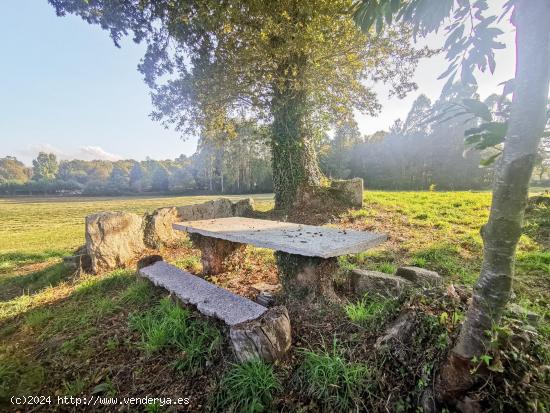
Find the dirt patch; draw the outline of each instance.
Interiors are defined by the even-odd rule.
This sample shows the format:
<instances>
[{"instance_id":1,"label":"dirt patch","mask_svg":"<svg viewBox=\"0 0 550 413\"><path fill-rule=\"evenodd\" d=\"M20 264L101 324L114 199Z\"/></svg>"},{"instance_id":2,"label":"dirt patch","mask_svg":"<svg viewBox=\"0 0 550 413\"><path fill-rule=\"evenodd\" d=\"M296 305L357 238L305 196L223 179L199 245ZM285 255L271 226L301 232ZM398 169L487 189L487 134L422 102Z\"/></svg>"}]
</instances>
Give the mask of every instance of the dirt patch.
<instances>
[{"instance_id":1,"label":"dirt patch","mask_svg":"<svg viewBox=\"0 0 550 413\"><path fill-rule=\"evenodd\" d=\"M279 284L279 280L278 273L273 256L273 251L269 250L254 248L249 246L241 251L237 251L233 257L227 263L227 271L214 276L207 277L208 280L237 294L254 300L259 292L253 285L263 283L270 285L275 285Z\"/></svg>"}]
</instances>

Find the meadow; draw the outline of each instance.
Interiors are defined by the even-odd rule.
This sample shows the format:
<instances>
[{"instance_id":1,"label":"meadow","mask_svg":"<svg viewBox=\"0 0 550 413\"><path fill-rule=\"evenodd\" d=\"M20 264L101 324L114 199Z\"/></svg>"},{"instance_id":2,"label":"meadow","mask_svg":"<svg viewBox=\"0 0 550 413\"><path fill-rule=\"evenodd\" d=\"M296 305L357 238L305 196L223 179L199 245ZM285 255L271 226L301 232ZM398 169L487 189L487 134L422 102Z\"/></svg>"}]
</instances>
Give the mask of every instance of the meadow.
<instances>
[{"instance_id":1,"label":"meadow","mask_svg":"<svg viewBox=\"0 0 550 413\"><path fill-rule=\"evenodd\" d=\"M382 401L376 394L386 391L376 370L377 363L369 359L365 346L398 311L400 304L365 299L331 311L319 310L320 329L314 333L297 315L295 348L288 364L269 366L259 363L236 366L228 353L220 326L166 300L166 293L136 278L133 270L120 270L101 276L73 273L63 262L61 258L84 243L84 216L101 210L120 210L141 213L163 206L198 203L215 197L161 198L30 198L0 199L0 406L15 410L8 397L15 394L71 395L94 394L113 396L156 394L172 395L183 394L191 399L190 411L210 410L263 411L273 407L305 411L346 411L356 407L375 406L407 411L415 406L427 374L433 370L460 323L464 308L443 307L449 303L415 304L439 309L419 330L427 333L418 343L418 357L423 364L394 379L402 381L398 386L392 385L391 396ZM341 269L362 268L391 273L401 264L415 265L437 271L450 283L469 289L473 285L480 270L482 246L479 230L488 218L490 194L486 192L399 192L367 191L364 195L364 209L348 211L331 219L330 225L389 233L389 240L378 249L340 259ZM548 226L548 210L528 217L518 250L513 301L541 315L536 333L542 338L538 356L540 364L550 364L550 318L550 251L539 235L541 226ZM274 260L270 251L248 248L242 262L230 274L211 280L238 291L232 276L241 273L274 277ZM169 258L182 267L196 271L200 269L199 253L186 242L176 256L172 251ZM257 208L265 212L273 206L272 195L253 195ZM507 406L508 400L493 400L501 396L489 395L496 406ZM528 400L541 402L536 389L529 393ZM147 411L171 411L152 403ZM448 320L440 315L444 312L453 315Z\"/></svg>"}]
</instances>

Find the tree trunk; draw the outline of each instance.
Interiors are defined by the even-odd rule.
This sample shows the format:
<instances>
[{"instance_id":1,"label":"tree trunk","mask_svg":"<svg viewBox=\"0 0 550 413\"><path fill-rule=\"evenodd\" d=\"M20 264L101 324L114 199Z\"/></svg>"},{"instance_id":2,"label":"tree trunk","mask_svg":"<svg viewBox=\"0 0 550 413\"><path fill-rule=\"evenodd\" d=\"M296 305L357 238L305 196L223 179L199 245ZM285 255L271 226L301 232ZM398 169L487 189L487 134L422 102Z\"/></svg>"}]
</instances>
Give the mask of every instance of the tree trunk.
<instances>
[{"instance_id":1,"label":"tree trunk","mask_svg":"<svg viewBox=\"0 0 550 413\"><path fill-rule=\"evenodd\" d=\"M313 132L309 123L309 110L306 94L297 87L298 80L286 80L283 87L274 86L274 93L271 104L271 112L273 117L271 146L272 152L273 183L275 195L275 209L288 209L293 205L298 188L302 186L320 186L322 175L319 167L314 145ZM282 73L292 71L296 66L300 67L299 63L293 65L288 62L281 67ZM303 59L293 58L292 62L299 62Z\"/></svg>"},{"instance_id":2,"label":"tree trunk","mask_svg":"<svg viewBox=\"0 0 550 413\"><path fill-rule=\"evenodd\" d=\"M515 250L522 231L522 223L528 195L529 180L532 174L538 146L546 123L546 104L548 96L550 71L550 32L547 27L550 20L550 2L546 0L519 0L515 6L516 44L516 67L515 88L507 135L501 160L498 165L493 190L493 197L489 220L481 231L484 244L484 257L480 276L474 289L473 298L458 340L442 370L438 388L442 399L451 399L460 396L475 382L470 372L470 359L486 352L488 338L485 333L498 323L511 294Z\"/></svg>"},{"instance_id":3,"label":"tree trunk","mask_svg":"<svg viewBox=\"0 0 550 413\"><path fill-rule=\"evenodd\" d=\"M213 162L212 157L213 156L209 155L209 188L210 192L213 192Z\"/></svg>"}]
</instances>

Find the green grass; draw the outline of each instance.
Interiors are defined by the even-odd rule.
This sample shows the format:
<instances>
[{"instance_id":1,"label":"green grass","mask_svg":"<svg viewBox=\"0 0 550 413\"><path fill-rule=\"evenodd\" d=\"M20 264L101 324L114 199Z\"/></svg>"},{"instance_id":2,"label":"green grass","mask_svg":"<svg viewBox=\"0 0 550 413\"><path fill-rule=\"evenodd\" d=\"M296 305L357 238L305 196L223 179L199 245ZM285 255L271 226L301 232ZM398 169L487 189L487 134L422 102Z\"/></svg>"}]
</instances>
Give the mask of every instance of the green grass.
<instances>
[{"instance_id":1,"label":"green grass","mask_svg":"<svg viewBox=\"0 0 550 413\"><path fill-rule=\"evenodd\" d=\"M63 394L69 396L77 396L82 395L85 388L86 388L87 384L85 380L79 377L75 379L70 381L63 381Z\"/></svg>"},{"instance_id":2,"label":"green grass","mask_svg":"<svg viewBox=\"0 0 550 413\"><path fill-rule=\"evenodd\" d=\"M369 380L369 370L367 366L361 363L355 363L347 361L342 350L335 341L331 349L324 348L317 352L305 349L302 350L304 359L297 373L301 386L302 391L314 399L328 411L350 411L361 410L362 394L368 390Z\"/></svg>"},{"instance_id":3,"label":"green grass","mask_svg":"<svg viewBox=\"0 0 550 413\"><path fill-rule=\"evenodd\" d=\"M34 198L28 197L12 198L0 198L0 256L10 253L20 254L24 257L34 254L43 254L48 251L66 252L79 246L84 243L84 219L86 215L102 211L111 210L127 211L142 214L160 207L175 205L179 206L204 202L220 196L186 196L184 197L137 197L91 198L78 197L70 198ZM270 205L273 195L253 195L254 200L260 209ZM243 198L246 196L226 196L234 200Z\"/></svg>"},{"instance_id":4,"label":"green grass","mask_svg":"<svg viewBox=\"0 0 550 413\"><path fill-rule=\"evenodd\" d=\"M373 327L383 325L384 321L399 307L399 302L391 298L386 298L372 294L365 295L363 299L355 303L347 304L344 308L347 317L354 323L369 327Z\"/></svg>"},{"instance_id":5,"label":"green grass","mask_svg":"<svg viewBox=\"0 0 550 413\"><path fill-rule=\"evenodd\" d=\"M28 253L16 251L12 252L3 252L0 248L0 274L6 273L24 265L34 263L54 260L68 254L67 251L59 250L45 250L41 252Z\"/></svg>"},{"instance_id":6,"label":"green grass","mask_svg":"<svg viewBox=\"0 0 550 413\"><path fill-rule=\"evenodd\" d=\"M73 282L51 287L32 295L23 295L7 302L0 302L0 314L3 318L5 329L13 338L3 342L0 348L0 404L8 396L37 390L49 377L40 363L46 359L48 364L84 363L88 363L95 353L102 352L101 347L93 346L93 339L99 334L109 333L113 322L105 324L104 320L116 318L116 314L134 309L131 317L142 336L140 347L152 349L159 343L158 351L164 348L174 350L169 362L176 368L193 374L201 370L216 355L221 343L220 332L205 320L194 318L190 313L165 298L156 307L148 308L157 300L150 284L136 277L133 271L120 270L101 276L84 276ZM105 350L116 354L122 346L132 346L127 338L123 341L118 339L116 330L103 343ZM72 394L91 384L77 377L64 380L62 387ZM29 358L18 343L23 340L26 345L44 352L39 359ZM156 336L148 330L148 325L162 333ZM18 316L22 316L20 323Z\"/></svg>"},{"instance_id":7,"label":"green grass","mask_svg":"<svg viewBox=\"0 0 550 413\"><path fill-rule=\"evenodd\" d=\"M139 304L147 302L150 300L153 294L153 290L149 281L145 280L137 280L136 282L131 284L122 294L120 298L122 302L126 305L131 304Z\"/></svg>"},{"instance_id":8,"label":"green grass","mask_svg":"<svg viewBox=\"0 0 550 413\"><path fill-rule=\"evenodd\" d=\"M216 401L216 407L218 411L238 412L247 413L257 413L271 410L271 404L275 393L279 392L281 389L280 381L274 372L272 366L261 361L257 360L234 365L223 377L220 383L219 391Z\"/></svg>"},{"instance_id":9,"label":"green grass","mask_svg":"<svg viewBox=\"0 0 550 413\"><path fill-rule=\"evenodd\" d=\"M35 360L16 358L12 355L0 351L0 402L9 400L12 395L23 395L30 391L37 394L45 379L45 369Z\"/></svg>"},{"instance_id":10,"label":"green grass","mask_svg":"<svg viewBox=\"0 0 550 413\"><path fill-rule=\"evenodd\" d=\"M174 264L178 267L184 270L186 270L196 274L201 272L202 270L202 265L200 261L200 258L196 256L192 256L194 257L185 257L184 259L176 261Z\"/></svg>"},{"instance_id":11,"label":"green grass","mask_svg":"<svg viewBox=\"0 0 550 413\"><path fill-rule=\"evenodd\" d=\"M141 334L141 341L138 345L149 354L170 348L178 350L181 354L175 362L175 367L179 370L183 370L195 374L200 371L216 356L221 344L221 336L217 328L205 321L191 317L192 313L176 304L169 298L163 298L156 308L144 312L132 314L129 321L132 328Z\"/></svg>"},{"instance_id":12,"label":"green grass","mask_svg":"<svg viewBox=\"0 0 550 413\"><path fill-rule=\"evenodd\" d=\"M383 262L379 264L376 267L378 271L390 274L394 274L396 272L397 268L397 266L392 263L388 262Z\"/></svg>"},{"instance_id":13,"label":"green grass","mask_svg":"<svg viewBox=\"0 0 550 413\"><path fill-rule=\"evenodd\" d=\"M53 313L51 309L47 308L39 308L39 309L27 313L24 318L25 320L25 324L31 328L36 329L40 328L44 325L53 317Z\"/></svg>"},{"instance_id":14,"label":"green grass","mask_svg":"<svg viewBox=\"0 0 550 413\"><path fill-rule=\"evenodd\" d=\"M49 287L54 287L68 280L72 276L73 271L62 263L56 263L39 270L22 275L15 274L0 276L0 300L8 300L24 294L33 294Z\"/></svg>"},{"instance_id":15,"label":"green grass","mask_svg":"<svg viewBox=\"0 0 550 413\"><path fill-rule=\"evenodd\" d=\"M213 197L137 198L34 198L0 199L0 398L15 394L36 394L41 390L89 393L109 376L115 384L118 376L109 372L112 366L96 366L96 362L106 357L140 357L141 368L135 369L136 386L154 387L153 379L138 377L141 370L150 374L149 366L166 366L155 379L172 373L174 366L191 374L200 371L209 378L208 390L219 388L218 376L209 374L206 366L222 357L218 347L220 336L217 328L183 309L169 311L159 303L160 291L135 276L133 271L116 271L101 276L77 275L62 263L62 257L84 243L84 219L87 214L104 210L120 210L141 213L163 206L202 202ZM374 250L338 259L343 268L362 268L391 273L400 265L416 265L439 272L447 282L474 284L481 268L482 246L479 229L487 220L491 196L489 192L397 192L365 191L365 208L342 215L340 225L351 228L389 233L389 240ZM368 370L343 350L334 349L317 351L304 350L302 366L298 369L302 390L328 411L357 408L360 401L349 394L368 391ZM539 208L527 219L525 232L518 247L514 285L515 301L524 307L541 315L538 331L547 344L550 340L550 252L542 241L548 227L547 209ZM271 367L252 366L247 370L237 370L231 375L227 372L223 389L232 389L230 383L242 383L245 377L252 377L244 396L236 390L225 391L227 410L240 411L251 406L269 410L274 396L285 383L277 378ZM392 304L370 297L349 305L344 310L352 322L367 328L377 328L392 315ZM268 250L250 249L251 262L240 262L243 272L255 261L254 271L259 264L273 265L273 254ZM175 264L195 272L200 269L199 257L191 254ZM267 210L273 205L272 196L254 196L259 210ZM130 330L129 313L132 320L134 330Z\"/></svg>"}]
</instances>

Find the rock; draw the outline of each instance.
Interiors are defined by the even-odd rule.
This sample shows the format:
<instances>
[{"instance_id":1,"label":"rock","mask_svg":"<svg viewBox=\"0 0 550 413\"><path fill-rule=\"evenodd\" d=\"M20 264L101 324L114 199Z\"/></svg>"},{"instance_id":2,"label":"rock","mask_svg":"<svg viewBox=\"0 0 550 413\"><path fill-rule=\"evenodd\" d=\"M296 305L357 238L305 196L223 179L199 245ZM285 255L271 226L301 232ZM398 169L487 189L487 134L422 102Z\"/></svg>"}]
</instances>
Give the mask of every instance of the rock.
<instances>
[{"instance_id":1,"label":"rock","mask_svg":"<svg viewBox=\"0 0 550 413\"><path fill-rule=\"evenodd\" d=\"M235 354L238 360L243 362L259 358L268 362L272 362L281 358L286 354L291 345L291 328L287 309L281 306L268 309L246 298L237 295L163 261L158 261L151 265L140 269L138 274L148 279L154 284L165 288L177 299L184 303L196 306L197 310L207 316L216 318L226 323L229 327L230 337Z\"/></svg>"},{"instance_id":2,"label":"rock","mask_svg":"<svg viewBox=\"0 0 550 413\"><path fill-rule=\"evenodd\" d=\"M442 277L436 272L425 269L419 267L409 266L404 267L399 267L397 270L395 275L406 279L416 284L421 286L428 287L435 286L441 284L443 281Z\"/></svg>"},{"instance_id":3,"label":"rock","mask_svg":"<svg viewBox=\"0 0 550 413\"><path fill-rule=\"evenodd\" d=\"M291 327L287 309L283 306L270 308L258 319L235 325L230 328L230 336L235 355L240 362L244 362L256 359L261 359L268 362L272 362L283 358L291 346Z\"/></svg>"},{"instance_id":4,"label":"rock","mask_svg":"<svg viewBox=\"0 0 550 413\"><path fill-rule=\"evenodd\" d=\"M350 280L352 292L360 296L362 296L367 293L372 294L378 294L387 297L398 297L409 288L413 285L411 282L403 278L381 272L356 269L351 272Z\"/></svg>"},{"instance_id":5,"label":"rock","mask_svg":"<svg viewBox=\"0 0 550 413\"><path fill-rule=\"evenodd\" d=\"M387 346L393 347L402 343L404 343L411 334L415 325L415 314L411 311L404 311L398 316L396 320L391 323L385 331L383 335L376 340L375 347L377 349Z\"/></svg>"},{"instance_id":6,"label":"rock","mask_svg":"<svg viewBox=\"0 0 550 413\"><path fill-rule=\"evenodd\" d=\"M233 216L233 204L230 199L221 198L216 200L210 201L200 204L187 205L179 207L177 209L180 221L188 221L209 219L231 217Z\"/></svg>"},{"instance_id":7,"label":"rock","mask_svg":"<svg viewBox=\"0 0 550 413\"><path fill-rule=\"evenodd\" d=\"M63 262L69 267L79 272L90 272L92 268L91 258L87 251L86 244L74 251L73 255L63 257Z\"/></svg>"},{"instance_id":8,"label":"rock","mask_svg":"<svg viewBox=\"0 0 550 413\"><path fill-rule=\"evenodd\" d=\"M232 208L233 206L233 216L238 217L246 217L251 215L254 209L254 203L253 199L249 198L247 198L234 202Z\"/></svg>"},{"instance_id":9,"label":"rock","mask_svg":"<svg viewBox=\"0 0 550 413\"><path fill-rule=\"evenodd\" d=\"M275 255L278 269L279 277L284 293L288 296L292 296L299 299L304 299L311 300L317 298L322 298L331 302L336 303L341 302L334 288L334 279L339 270L338 262L336 258L329 258L327 259L290 254L280 251L276 251Z\"/></svg>"},{"instance_id":10,"label":"rock","mask_svg":"<svg viewBox=\"0 0 550 413\"><path fill-rule=\"evenodd\" d=\"M482 413L483 410L479 402L470 398L466 396L463 400L458 400L456 403L456 407L459 412L464 413Z\"/></svg>"},{"instance_id":11,"label":"rock","mask_svg":"<svg viewBox=\"0 0 550 413\"><path fill-rule=\"evenodd\" d=\"M142 258L137 262L137 269L139 270L145 267L147 267L159 261L163 261L163 257L161 255L155 254L153 255L149 255Z\"/></svg>"},{"instance_id":12,"label":"rock","mask_svg":"<svg viewBox=\"0 0 550 413\"><path fill-rule=\"evenodd\" d=\"M331 181L331 188L335 190L341 194L346 203L351 207L361 208L363 205L363 178L354 178L349 180L335 180Z\"/></svg>"},{"instance_id":13,"label":"rock","mask_svg":"<svg viewBox=\"0 0 550 413\"><path fill-rule=\"evenodd\" d=\"M178 207L164 207L156 210L145 218L146 223L144 233L144 241L147 246L151 248L159 248L165 246L169 247L174 245L186 235L183 232L174 230L172 225L180 221L222 218L237 216L246 216L252 213L254 205L253 199L249 198L238 201L234 203L228 199L223 198L213 201L209 201L205 203L189 205Z\"/></svg>"},{"instance_id":14,"label":"rock","mask_svg":"<svg viewBox=\"0 0 550 413\"><path fill-rule=\"evenodd\" d=\"M250 244L255 246L307 257L333 258L343 255L363 252L384 242L387 238L387 234L365 231L351 230L321 226L316 226L277 221L239 217L229 217L215 220L209 219L179 222L172 226L177 230L203 235L237 243Z\"/></svg>"},{"instance_id":15,"label":"rock","mask_svg":"<svg viewBox=\"0 0 550 413\"><path fill-rule=\"evenodd\" d=\"M420 404L422 408L422 413L436 413L438 410L433 391L431 387L427 387L423 392L420 400Z\"/></svg>"},{"instance_id":16,"label":"rock","mask_svg":"<svg viewBox=\"0 0 550 413\"><path fill-rule=\"evenodd\" d=\"M143 241L143 218L133 213L123 212L101 212L86 217L86 246L87 252L91 259L91 268L92 272L97 273L122 267L126 267L142 254L145 248Z\"/></svg>"},{"instance_id":17,"label":"rock","mask_svg":"<svg viewBox=\"0 0 550 413\"><path fill-rule=\"evenodd\" d=\"M529 325L537 327L540 317L540 315L525 308L515 303L511 303L509 307L510 312L519 318L526 320Z\"/></svg>"},{"instance_id":18,"label":"rock","mask_svg":"<svg viewBox=\"0 0 550 413\"><path fill-rule=\"evenodd\" d=\"M172 228L172 224L181 220L177 207L164 207L156 210L145 218L146 222L144 233L144 241L147 246L151 248L159 248L163 246L171 246L184 237L183 232L176 231Z\"/></svg>"}]
</instances>

